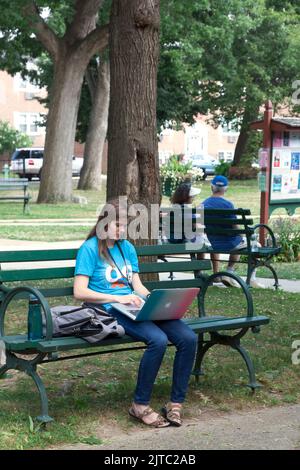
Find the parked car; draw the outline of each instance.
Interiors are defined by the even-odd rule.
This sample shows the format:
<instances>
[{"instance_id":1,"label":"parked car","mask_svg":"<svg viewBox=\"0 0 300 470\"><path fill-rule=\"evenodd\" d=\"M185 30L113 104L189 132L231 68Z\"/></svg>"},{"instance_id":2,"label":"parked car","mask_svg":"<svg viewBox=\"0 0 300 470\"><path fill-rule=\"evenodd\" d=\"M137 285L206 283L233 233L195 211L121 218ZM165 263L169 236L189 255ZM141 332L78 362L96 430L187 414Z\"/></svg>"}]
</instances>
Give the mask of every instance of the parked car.
<instances>
[{"instance_id":1,"label":"parked car","mask_svg":"<svg viewBox=\"0 0 300 470\"><path fill-rule=\"evenodd\" d=\"M190 158L193 167L199 168L203 170L203 180L204 178L205 180L208 175L214 175L215 173L215 168L218 164L219 162L215 159L208 155L204 156L205 155L192 155Z\"/></svg>"},{"instance_id":2,"label":"parked car","mask_svg":"<svg viewBox=\"0 0 300 470\"><path fill-rule=\"evenodd\" d=\"M22 177L26 177L30 180L34 177L40 178L42 168L43 164L44 148L20 148L16 149L11 158L10 171ZM73 156L72 163L72 176L78 176L82 167L83 163L83 158Z\"/></svg>"}]
</instances>

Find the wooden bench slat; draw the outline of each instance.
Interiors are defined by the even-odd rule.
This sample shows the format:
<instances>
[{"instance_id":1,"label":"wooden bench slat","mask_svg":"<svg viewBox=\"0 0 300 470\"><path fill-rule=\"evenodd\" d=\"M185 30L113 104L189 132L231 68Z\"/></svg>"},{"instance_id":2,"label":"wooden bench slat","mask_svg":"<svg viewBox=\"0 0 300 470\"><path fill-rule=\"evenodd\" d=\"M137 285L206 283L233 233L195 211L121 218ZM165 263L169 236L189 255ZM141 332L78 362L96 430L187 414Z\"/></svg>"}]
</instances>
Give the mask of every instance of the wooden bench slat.
<instances>
[{"instance_id":1,"label":"wooden bench slat","mask_svg":"<svg viewBox=\"0 0 300 470\"><path fill-rule=\"evenodd\" d=\"M209 260L198 260L194 261L188 260L185 260L177 262L169 261L171 262L149 263L142 263L140 266L140 273L157 273L170 272L174 272L178 271L179 272L194 271L211 269L211 264Z\"/></svg>"},{"instance_id":2,"label":"wooden bench slat","mask_svg":"<svg viewBox=\"0 0 300 470\"><path fill-rule=\"evenodd\" d=\"M211 215L209 214L214 215L216 214L221 215L228 215L228 213L236 215L245 215L250 216L251 214L251 210L249 209L244 209L240 208L234 209L206 209L205 207L205 213Z\"/></svg>"},{"instance_id":3,"label":"wooden bench slat","mask_svg":"<svg viewBox=\"0 0 300 470\"><path fill-rule=\"evenodd\" d=\"M70 278L74 277L74 267L63 267L61 268L47 268L15 270L0 271L0 281L5 282L20 281L35 280L58 279L66 278Z\"/></svg>"},{"instance_id":4,"label":"wooden bench slat","mask_svg":"<svg viewBox=\"0 0 300 470\"><path fill-rule=\"evenodd\" d=\"M6 345L7 350L12 351L23 351L35 349L42 352L47 352L66 351L76 349L101 347L133 343L137 343L137 341L126 335L120 338L109 338L104 340L98 345L91 344L80 338L70 337L54 338L50 341L42 340L33 340L29 341L25 335L20 335L16 336L4 336L3 339ZM215 317L210 319L209 317L201 318L189 318L184 320L196 333L202 333L245 328L248 328L269 323L269 318L264 316L257 316L253 317L239 317L235 318Z\"/></svg>"},{"instance_id":5,"label":"wooden bench slat","mask_svg":"<svg viewBox=\"0 0 300 470\"><path fill-rule=\"evenodd\" d=\"M246 219L246 220L238 218L239 219L217 217L209 216L210 217L205 217L205 224L210 225L208 224L225 225L223 226L230 225L240 225L244 226L253 225L254 222L253 219Z\"/></svg>"},{"instance_id":6,"label":"wooden bench slat","mask_svg":"<svg viewBox=\"0 0 300 470\"><path fill-rule=\"evenodd\" d=\"M19 281L36 280L57 279L70 278L74 277L74 267L63 267L61 268L44 268L16 270L6 270L0 271L0 282L6 282ZM155 273L166 272L195 271L209 269L211 268L210 261L206 260L200 261L186 261L162 263L145 263L141 265L140 273Z\"/></svg>"},{"instance_id":7,"label":"wooden bench slat","mask_svg":"<svg viewBox=\"0 0 300 470\"><path fill-rule=\"evenodd\" d=\"M73 286L67 287L47 288L42 288L38 290L47 298L64 297L73 296ZM17 299L15 300L28 299L28 293L19 293L13 298ZM1 292L0 290L0 300L1 298Z\"/></svg>"},{"instance_id":8,"label":"wooden bench slat","mask_svg":"<svg viewBox=\"0 0 300 470\"><path fill-rule=\"evenodd\" d=\"M220 236L218 235L226 236L230 236L245 235L249 233L249 231L245 229L239 229L219 228L219 226L216 233L216 227L206 227L205 229L205 233L209 235L215 235Z\"/></svg>"},{"instance_id":9,"label":"wooden bench slat","mask_svg":"<svg viewBox=\"0 0 300 470\"><path fill-rule=\"evenodd\" d=\"M0 196L0 199L3 200L9 200L13 201L16 200L21 200L29 202L30 198L30 196L14 196L8 197L4 196Z\"/></svg>"},{"instance_id":10,"label":"wooden bench slat","mask_svg":"<svg viewBox=\"0 0 300 470\"><path fill-rule=\"evenodd\" d=\"M53 250L45 250L15 251L0 251L0 263L19 262L49 261L70 260L76 259L78 249L57 249Z\"/></svg>"},{"instance_id":11,"label":"wooden bench slat","mask_svg":"<svg viewBox=\"0 0 300 470\"><path fill-rule=\"evenodd\" d=\"M72 260L76 259L78 249L57 249L55 250L43 250L21 251L0 251L0 263L19 262L50 261L63 260ZM202 251L196 247L192 248L191 247L187 248L185 244L162 244L164 245L142 246L137 246L136 249L138 256L159 256L177 254L188 255Z\"/></svg>"},{"instance_id":12,"label":"wooden bench slat","mask_svg":"<svg viewBox=\"0 0 300 470\"><path fill-rule=\"evenodd\" d=\"M176 280L172 280L146 281L142 283L150 290L157 289L180 288L197 287L201 287L204 280L200 279L190 278L192 279Z\"/></svg>"},{"instance_id":13,"label":"wooden bench slat","mask_svg":"<svg viewBox=\"0 0 300 470\"><path fill-rule=\"evenodd\" d=\"M201 248L196 247L198 246L191 247L191 244L176 244L168 243L168 244L148 246L136 246L136 249L138 256L159 256L177 254L191 254L201 252Z\"/></svg>"}]
</instances>

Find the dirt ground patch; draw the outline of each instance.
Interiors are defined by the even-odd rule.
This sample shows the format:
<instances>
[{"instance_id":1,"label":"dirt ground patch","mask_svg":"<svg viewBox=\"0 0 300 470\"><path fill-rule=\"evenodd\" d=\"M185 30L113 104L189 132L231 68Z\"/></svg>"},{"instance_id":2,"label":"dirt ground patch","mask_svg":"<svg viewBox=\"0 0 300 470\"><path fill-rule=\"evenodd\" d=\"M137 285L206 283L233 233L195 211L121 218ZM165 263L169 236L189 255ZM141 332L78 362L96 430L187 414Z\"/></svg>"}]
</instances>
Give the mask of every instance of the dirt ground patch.
<instances>
[{"instance_id":1,"label":"dirt ground patch","mask_svg":"<svg viewBox=\"0 0 300 470\"><path fill-rule=\"evenodd\" d=\"M276 407L244 412L245 411L230 413L203 412L200 418L187 420L181 428L170 427L163 429L148 429L138 425L136 429L128 432L119 432L118 427L112 426L101 430L101 436L104 442L101 446L76 445L60 447L60 449L71 450L87 449L92 450L136 450L140 449L147 450L191 450L214 449L256 449L281 450L286 449L293 450L300 449L300 404L295 405Z\"/></svg>"}]
</instances>

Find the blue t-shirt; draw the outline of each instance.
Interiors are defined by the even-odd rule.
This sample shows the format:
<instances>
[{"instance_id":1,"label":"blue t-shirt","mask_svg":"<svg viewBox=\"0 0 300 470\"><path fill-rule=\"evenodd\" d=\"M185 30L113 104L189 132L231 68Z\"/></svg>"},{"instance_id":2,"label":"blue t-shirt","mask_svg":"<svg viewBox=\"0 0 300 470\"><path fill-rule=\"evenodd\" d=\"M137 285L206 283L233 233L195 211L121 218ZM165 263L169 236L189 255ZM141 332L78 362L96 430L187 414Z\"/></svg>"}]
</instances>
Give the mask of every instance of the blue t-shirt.
<instances>
[{"instance_id":1,"label":"blue t-shirt","mask_svg":"<svg viewBox=\"0 0 300 470\"><path fill-rule=\"evenodd\" d=\"M229 251L234 249L238 245L242 242L242 237L239 235L233 236L223 235L213 235L209 234L208 238L214 250ZM234 209L234 206L232 202L221 197L212 197L212 196L203 201L204 209ZM209 227L209 223L208 225L207 222L209 220L209 216L206 216L206 227ZM233 214L232 216L227 216L233 219L237 219L236 218ZM220 229L225 227L220 225ZM212 224L210 227L214 227Z\"/></svg>"},{"instance_id":2,"label":"blue t-shirt","mask_svg":"<svg viewBox=\"0 0 300 470\"><path fill-rule=\"evenodd\" d=\"M105 294L116 295L126 295L131 293L132 291L126 278L132 279L132 274L139 271L138 260L135 248L129 241L125 240L119 241L119 245L123 253L124 259L116 243L109 251L114 261L110 264L104 259L99 257L98 238L94 236L82 244L77 254L75 270L75 275L84 275L89 277L88 289ZM109 308L110 304L103 304L104 308ZM124 258L126 262L125 265Z\"/></svg>"}]
</instances>

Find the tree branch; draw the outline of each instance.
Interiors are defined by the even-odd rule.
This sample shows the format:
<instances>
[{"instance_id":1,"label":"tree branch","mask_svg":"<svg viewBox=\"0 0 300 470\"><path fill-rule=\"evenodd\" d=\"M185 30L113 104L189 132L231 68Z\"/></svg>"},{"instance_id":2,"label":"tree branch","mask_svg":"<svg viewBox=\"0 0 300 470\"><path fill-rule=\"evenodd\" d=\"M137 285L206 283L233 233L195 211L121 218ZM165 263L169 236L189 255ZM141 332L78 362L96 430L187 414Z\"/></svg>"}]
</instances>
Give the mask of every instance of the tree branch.
<instances>
[{"instance_id":1,"label":"tree branch","mask_svg":"<svg viewBox=\"0 0 300 470\"><path fill-rule=\"evenodd\" d=\"M71 23L67 29L66 36L67 41L71 44L78 40L82 40L92 31L96 28L96 24L98 16L98 13L104 2L104 0L77 0L74 7L75 11L74 17Z\"/></svg>"},{"instance_id":2,"label":"tree branch","mask_svg":"<svg viewBox=\"0 0 300 470\"><path fill-rule=\"evenodd\" d=\"M57 58L59 46L59 39L52 30L42 18L39 13L39 11L35 1L32 1L22 8L24 16L28 22L28 25L32 28L34 33L38 39L53 58L54 60Z\"/></svg>"},{"instance_id":3,"label":"tree branch","mask_svg":"<svg viewBox=\"0 0 300 470\"><path fill-rule=\"evenodd\" d=\"M81 44L78 49L78 52L86 56L92 57L94 54L102 52L106 48L108 44L109 34L109 24L104 26L99 26L91 32Z\"/></svg>"}]
</instances>

